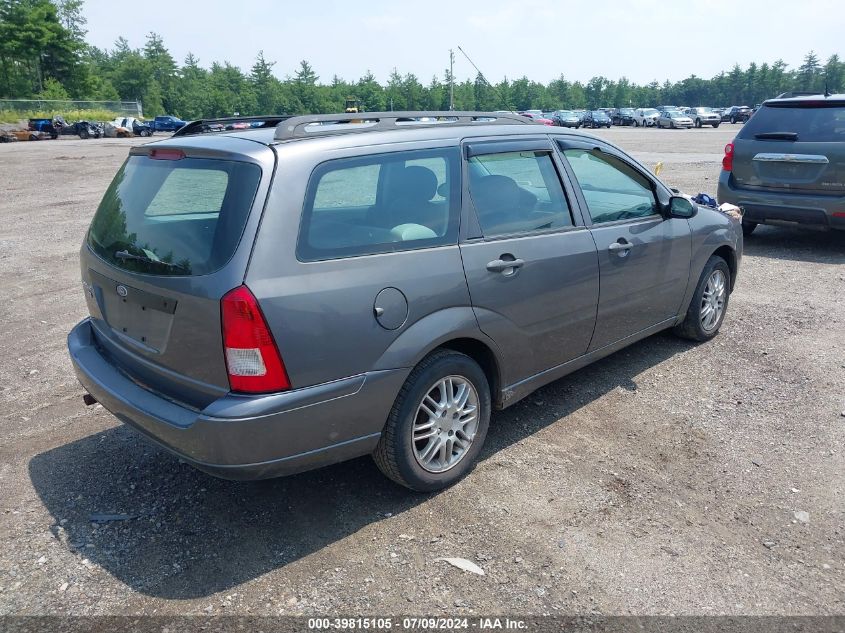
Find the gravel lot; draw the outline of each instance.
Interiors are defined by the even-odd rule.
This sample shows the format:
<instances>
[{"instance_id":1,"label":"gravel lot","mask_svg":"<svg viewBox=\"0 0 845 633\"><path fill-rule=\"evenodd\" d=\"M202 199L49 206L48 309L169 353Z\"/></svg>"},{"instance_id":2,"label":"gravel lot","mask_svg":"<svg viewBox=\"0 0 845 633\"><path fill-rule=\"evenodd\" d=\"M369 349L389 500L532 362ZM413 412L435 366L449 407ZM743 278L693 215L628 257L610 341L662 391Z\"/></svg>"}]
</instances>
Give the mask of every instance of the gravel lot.
<instances>
[{"instance_id":1,"label":"gravel lot","mask_svg":"<svg viewBox=\"0 0 845 633\"><path fill-rule=\"evenodd\" d=\"M391 484L367 458L287 479L235 484L207 477L144 442L98 406L85 408L65 350L65 334L85 313L76 255L95 207L133 140L65 140L0 145L0 289L6 298L0 310L0 614L491 614L844 614L845 598L845 235L761 227L749 241L721 336L700 346L659 334L545 388L514 407L494 415L482 461L471 476L447 492L422 497ZM726 124L715 130L612 129L600 132L651 166L662 160L664 181L689 193L714 193L722 150L737 128ZM468 574L438 559L463 556L485 569L486 576ZM94 513L124 513L130 520L92 524Z\"/></svg>"}]
</instances>

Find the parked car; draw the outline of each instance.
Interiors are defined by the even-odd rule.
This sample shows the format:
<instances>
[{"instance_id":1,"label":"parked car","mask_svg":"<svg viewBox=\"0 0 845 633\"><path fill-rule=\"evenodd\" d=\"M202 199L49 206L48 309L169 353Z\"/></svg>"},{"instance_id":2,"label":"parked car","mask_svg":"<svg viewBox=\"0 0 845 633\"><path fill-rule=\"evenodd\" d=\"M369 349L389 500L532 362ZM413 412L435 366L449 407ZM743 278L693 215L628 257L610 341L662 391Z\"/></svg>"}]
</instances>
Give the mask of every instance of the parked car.
<instances>
[{"instance_id":1,"label":"parked car","mask_svg":"<svg viewBox=\"0 0 845 633\"><path fill-rule=\"evenodd\" d=\"M622 126L634 125L634 117L635 113L633 108L621 108L613 110L611 117L612 124Z\"/></svg>"},{"instance_id":2,"label":"parked car","mask_svg":"<svg viewBox=\"0 0 845 633\"><path fill-rule=\"evenodd\" d=\"M108 138L129 138L135 135L130 128L124 127L121 125L122 119L117 119L112 122L106 122L102 123L104 136Z\"/></svg>"},{"instance_id":3,"label":"parked car","mask_svg":"<svg viewBox=\"0 0 845 633\"><path fill-rule=\"evenodd\" d=\"M153 131L153 132L166 131L174 132L184 126L187 122L177 117L170 115L163 115L161 116L157 116L148 122Z\"/></svg>"},{"instance_id":4,"label":"parked car","mask_svg":"<svg viewBox=\"0 0 845 633\"><path fill-rule=\"evenodd\" d=\"M530 119L537 123L550 126L556 125L553 120L545 117L542 112L536 111L523 111L520 115Z\"/></svg>"},{"instance_id":5,"label":"parked car","mask_svg":"<svg viewBox=\"0 0 845 633\"><path fill-rule=\"evenodd\" d=\"M81 139L100 138L103 136L103 128L98 124L82 120L70 124L65 121L63 117L58 116L53 119L53 124L54 128L59 135L68 135L77 136Z\"/></svg>"},{"instance_id":6,"label":"parked car","mask_svg":"<svg viewBox=\"0 0 845 633\"><path fill-rule=\"evenodd\" d=\"M742 128L733 141L726 146L717 194L720 202L728 202L744 208L743 229L747 236L760 224L781 224L845 230L845 105L845 93L826 97L818 95L768 100Z\"/></svg>"},{"instance_id":7,"label":"parked car","mask_svg":"<svg viewBox=\"0 0 845 633\"><path fill-rule=\"evenodd\" d=\"M550 119L546 118L542 112L538 110L527 110L519 113L519 115L530 119L536 123L547 125L554 125L554 122Z\"/></svg>"},{"instance_id":8,"label":"parked car","mask_svg":"<svg viewBox=\"0 0 845 633\"><path fill-rule=\"evenodd\" d=\"M40 134L31 135L38 137L29 139L30 140L40 140L45 135L49 138L55 139L58 138L59 132L54 126L52 118L30 118L28 121L28 131L33 132L39 132L44 134Z\"/></svg>"},{"instance_id":9,"label":"parked car","mask_svg":"<svg viewBox=\"0 0 845 633\"><path fill-rule=\"evenodd\" d=\"M731 106L724 111L721 115L721 120L724 122L729 122L733 124L746 121L750 118L752 113L750 108L747 106Z\"/></svg>"},{"instance_id":10,"label":"parked car","mask_svg":"<svg viewBox=\"0 0 845 633\"><path fill-rule=\"evenodd\" d=\"M661 113L657 120L657 128L683 128L688 129L693 127L693 121L688 116L678 111L668 110Z\"/></svg>"},{"instance_id":11,"label":"parked car","mask_svg":"<svg viewBox=\"0 0 845 633\"><path fill-rule=\"evenodd\" d=\"M581 117L573 111L565 110L558 110L553 112L551 118L555 125L562 127L575 128L581 128Z\"/></svg>"},{"instance_id":12,"label":"parked car","mask_svg":"<svg viewBox=\"0 0 845 633\"><path fill-rule=\"evenodd\" d=\"M610 128L612 124L610 117L602 110L595 110L586 112L582 121L582 126L593 128L598 128L605 127Z\"/></svg>"},{"instance_id":13,"label":"parked car","mask_svg":"<svg viewBox=\"0 0 845 633\"><path fill-rule=\"evenodd\" d=\"M710 125L714 128L718 128L721 122L721 117L709 107L695 107L689 109L687 115L693 122L695 127L700 128L705 125Z\"/></svg>"},{"instance_id":14,"label":"parked car","mask_svg":"<svg viewBox=\"0 0 845 633\"><path fill-rule=\"evenodd\" d=\"M111 123L116 127L130 129L135 136L147 137L153 135L153 128L148 124L133 117L118 117Z\"/></svg>"},{"instance_id":15,"label":"parked car","mask_svg":"<svg viewBox=\"0 0 845 633\"><path fill-rule=\"evenodd\" d=\"M482 449L492 410L508 407L539 387L665 328L700 342L713 338L722 325L742 252L740 221L675 194L646 168L613 144L575 131L551 128L539 137L523 117L489 113L418 113L451 118L436 126L386 113L367 113L368 123L355 129L355 114L295 116L274 127L207 134L191 123L173 137L131 149L94 216L80 253L82 284L90 316L71 330L67 343L76 374L93 401L198 468L228 478L249 479L279 476L369 454L388 477L414 490L433 491L452 484L469 472Z\"/></svg>"},{"instance_id":16,"label":"parked car","mask_svg":"<svg viewBox=\"0 0 845 633\"><path fill-rule=\"evenodd\" d=\"M15 141L32 141L53 139L52 133L46 131L18 130L14 130L7 133L13 137Z\"/></svg>"},{"instance_id":17,"label":"parked car","mask_svg":"<svg viewBox=\"0 0 845 633\"><path fill-rule=\"evenodd\" d=\"M634 125L638 127L651 127L656 125L657 119L660 115L659 111L653 108L640 108L634 111Z\"/></svg>"}]
</instances>

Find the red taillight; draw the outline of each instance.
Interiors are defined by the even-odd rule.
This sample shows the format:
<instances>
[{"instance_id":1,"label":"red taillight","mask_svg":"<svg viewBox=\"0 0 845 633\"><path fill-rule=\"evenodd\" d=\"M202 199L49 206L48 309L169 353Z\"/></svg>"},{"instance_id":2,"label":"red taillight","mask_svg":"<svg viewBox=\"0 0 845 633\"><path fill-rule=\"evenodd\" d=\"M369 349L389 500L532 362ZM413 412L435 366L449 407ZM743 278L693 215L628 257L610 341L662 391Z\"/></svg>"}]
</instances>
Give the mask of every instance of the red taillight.
<instances>
[{"instance_id":1,"label":"red taillight","mask_svg":"<svg viewBox=\"0 0 845 633\"><path fill-rule=\"evenodd\" d=\"M734 145L732 142L726 145L724 149L725 155L722 160L722 166L725 171L731 172L733 167Z\"/></svg>"},{"instance_id":2,"label":"red taillight","mask_svg":"<svg viewBox=\"0 0 845 633\"><path fill-rule=\"evenodd\" d=\"M160 160L180 160L185 158L185 153L181 150L156 148L150 151L149 156L151 159Z\"/></svg>"},{"instance_id":3,"label":"red taillight","mask_svg":"<svg viewBox=\"0 0 845 633\"><path fill-rule=\"evenodd\" d=\"M230 386L233 391L249 393L264 393L281 391L290 389L290 382L282 359L266 321L254 296L246 286L240 286L227 293L221 300L221 314L224 350Z\"/></svg>"}]
</instances>

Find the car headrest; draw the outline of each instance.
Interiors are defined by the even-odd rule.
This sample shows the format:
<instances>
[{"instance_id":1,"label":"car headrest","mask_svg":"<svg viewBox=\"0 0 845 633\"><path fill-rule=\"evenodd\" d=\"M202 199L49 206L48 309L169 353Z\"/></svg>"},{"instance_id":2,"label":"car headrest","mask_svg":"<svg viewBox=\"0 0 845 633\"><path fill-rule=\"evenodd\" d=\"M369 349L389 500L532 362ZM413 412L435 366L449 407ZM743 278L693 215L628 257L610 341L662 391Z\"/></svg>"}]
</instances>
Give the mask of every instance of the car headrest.
<instances>
[{"instance_id":1,"label":"car headrest","mask_svg":"<svg viewBox=\"0 0 845 633\"><path fill-rule=\"evenodd\" d=\"M393 194L390 198L412 202L421 203L430 201L437 194L438 181L434 172L423 166L408 166L401 171L393 181L391 188Z\"/></svg>"}]
</instances>

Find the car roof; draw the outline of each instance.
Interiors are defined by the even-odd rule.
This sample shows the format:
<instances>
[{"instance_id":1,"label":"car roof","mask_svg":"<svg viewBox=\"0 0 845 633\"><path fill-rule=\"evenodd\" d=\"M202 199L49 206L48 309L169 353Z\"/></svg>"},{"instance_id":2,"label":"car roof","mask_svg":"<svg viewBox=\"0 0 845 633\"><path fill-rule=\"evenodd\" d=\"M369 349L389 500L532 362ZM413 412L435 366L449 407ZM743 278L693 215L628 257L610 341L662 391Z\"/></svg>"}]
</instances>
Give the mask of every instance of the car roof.
<instances>
[{"instance_id":1,"label":"car roof","mask_svg":"<svg viewBox=\"0 0 845 633\"><path fill-rule=\"evenodd\" d=\"M519 125L492 124L436 126L412 126L385 131L367 130L338 134L327 133L281 140L275 139L275 128L267 128L235 130L187 136L176 136L154 142L155 146L197 146L222 149L236 141L250 141L267 146L279 146L306 144L315 149L324 150L431 141L458 141L462 139L511 136L568 136L586 140L601 141L614 147L612 143L584 132L534 123Z\"/></svg>"},{"instance_id":2,"label":"car roof","mask_svg":"<svg viewBox=\"0 0 845 633\"><path fill-rule=\"evenodd\" d=\"M775 98L764 101L762 105L777 103L822 103L845 104L845 93L838 93L825 96L821 94L807 95L803 95L785 98Z\"/></svg>"}]
</instances>

